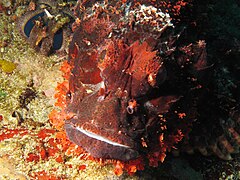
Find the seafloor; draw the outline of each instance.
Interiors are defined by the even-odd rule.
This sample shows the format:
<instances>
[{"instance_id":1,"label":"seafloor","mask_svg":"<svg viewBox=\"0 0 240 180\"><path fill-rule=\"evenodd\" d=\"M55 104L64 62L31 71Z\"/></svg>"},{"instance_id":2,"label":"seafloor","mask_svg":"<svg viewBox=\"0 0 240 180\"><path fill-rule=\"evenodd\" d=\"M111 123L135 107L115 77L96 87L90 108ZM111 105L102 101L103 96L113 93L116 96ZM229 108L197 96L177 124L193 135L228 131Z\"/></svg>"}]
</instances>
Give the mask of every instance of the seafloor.
<instances>
[{"instance_id":1,"label":"seafloor","mask_svg":"<svg viewBox=\"0 0 240 180\"><path fill-rule=\"evenodd\" d=\"M106 165L89 160L85 160L77 155L69 155L56 145L56 134L49 121L49 113L53 110L55 101L54 94L57 84L63 81L60 67L63 61L67 59L67 56L52 55L47 57L34 51L19 34L16 23L20 16L28 7L28 1L22 0L15 1L1 0L0 5L0 110L0 179L7 179L11 180L18 179L67 179L99 179L194 179L239 179L240 175L240 156L236 155L234 161L224 161L214 157L204 157L197 153L194 155L183 155L177 158L170 155L166 158L165 162L157 168L146 168L145 170L132 175L125 173L119 177L114 174L114 168L111 164ZM208 31L202 32L201 36L210 37L211 34L207 36L203 33L218 33L218 37L229 35L227 38L234 36L236 42L239 43L240 37L239 21L240 15L240 5L232 0L228 1L232 1L226 4L225 13L213 11L221 7L222 0L217 3L205 2L210 4L208 5L199 4L198 12L202 17L192 16L198 21L207 21L209 12L215 15L217 19L210 19L208 23L212 23L216 28ZM41 150L40 158L34 155L41 147L41 143L44 143L44 147L53 154L43 154L46 152ZM217 51L213 46L212 55L216 55ZM238 19L238 27L233 23ZM212 44L219 48L215 43L218 41L213 41ZM238 56L240 46L238 45L238 51ZM25 96L31 97L28 100ZM218 29L221 25L223 29Z\"/></svg>"}]
</instances>

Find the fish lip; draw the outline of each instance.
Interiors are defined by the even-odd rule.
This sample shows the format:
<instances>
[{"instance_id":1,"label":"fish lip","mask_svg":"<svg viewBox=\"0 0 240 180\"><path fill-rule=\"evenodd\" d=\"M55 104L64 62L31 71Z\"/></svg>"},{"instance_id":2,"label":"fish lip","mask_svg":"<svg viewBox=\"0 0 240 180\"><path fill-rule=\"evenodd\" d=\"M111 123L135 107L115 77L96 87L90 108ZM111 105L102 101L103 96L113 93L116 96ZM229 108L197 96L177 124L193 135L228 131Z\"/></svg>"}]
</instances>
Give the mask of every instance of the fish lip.
<instances>
[{"instance_id":1,"label":"fish lip","mask_svg":"<svg viewBox=\"0 0 240 180\"><path fill-rule=\"evenodd\" d=\"M77 130L86 135L94 139L105 142L106 143L110 144L114 146L118 146L128 148L130 148L130 146L122 144L119 143L111 140L107 138L100 135L94 133L90 131L89 131L77 126L76 129Z\"/></svg>"},{"instance_id":2,"label":"fish lip","mask_svg":"<svg viewBox=\"0 0 240 180\"><path fill-rule=\"evenodd\" d=\"M78 145L88 152L94 157L96 158L115 159L119 160L126 161L133 159L135 159L139 156L139 152L137 151L135 147L126 144L122 144L111 140L101 135L99 135L88 130L86 130L80 127L75 125L68 120L67 122L66 120L64 127L68 136L69 140Z\"/></svg>"}]
</instances>

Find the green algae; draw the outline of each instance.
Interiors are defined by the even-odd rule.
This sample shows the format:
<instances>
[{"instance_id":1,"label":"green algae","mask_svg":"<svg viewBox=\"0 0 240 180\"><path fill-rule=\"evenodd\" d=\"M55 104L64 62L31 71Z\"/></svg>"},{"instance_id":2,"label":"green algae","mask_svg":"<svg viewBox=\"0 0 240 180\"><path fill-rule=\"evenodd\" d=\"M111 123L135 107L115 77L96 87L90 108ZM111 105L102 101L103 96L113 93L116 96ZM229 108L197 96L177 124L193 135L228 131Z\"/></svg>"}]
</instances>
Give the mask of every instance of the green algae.
<instances>
[{"instance_id":1,"label":"green algae","mask_svg":"<svg viewBox=\"0 0 240 180\"><path fill-rule=\"evenodd\" d=\"M8 73L12 73L16 68L16 64L6 60L0 59L0 68L1 68L3 72Z\"/></svg>"},{"instance_id":2,"label":"green algae","mask_svg":"<svg viewBox=\"0 0 240 180\"><path fill-rule=\"evenodd\" d=\"M70 21L69 17L62 17L60 16L57 20L56 24L54 26L51 31L52 34L54 34L65 25L65 24L70 22Z\"/></svg>"},{"instance_id":3,"label":"green algae","mask_svg":"<svg viewBox=\"0 0 240 180\"><path fill-rule=\"evenodd\" d=\"M5 98L7 95L7 94L4 90L0 89L0 100Z\"/></svg>"}]
</instances>

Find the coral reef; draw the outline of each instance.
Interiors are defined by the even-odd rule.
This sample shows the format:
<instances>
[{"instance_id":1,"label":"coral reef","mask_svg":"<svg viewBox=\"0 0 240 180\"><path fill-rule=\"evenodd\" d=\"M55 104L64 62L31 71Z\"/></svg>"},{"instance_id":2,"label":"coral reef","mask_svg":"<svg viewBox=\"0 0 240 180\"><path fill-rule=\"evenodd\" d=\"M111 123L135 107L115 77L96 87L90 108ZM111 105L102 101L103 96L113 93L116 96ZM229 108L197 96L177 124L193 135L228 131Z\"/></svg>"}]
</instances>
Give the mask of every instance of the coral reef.
<instances>
[{"instance_id":1,"label":"coral reef","mask_svg":"<svg viewBox=\"0 0 240 180\"><path fill-rule=\"evenodd\" d=\"M239 161L239 82L239 33L235 17L240 5L231 0L222 7L223 0L204 3L198 1L166 0L160 2L143 0L139 1L79 1L75 7L75 22L71 25L74 33L69 49L69 60L64 54L47 57L34 51L44 49L45 55L55 51L52 45L48 47L41 42L51 36L37 38L38 32L30 39L24 32L25 25L30 23L39 11L54 19L42 17L34 21L45 24L39 27L48 29L48 35L66 27L69 23L55 21L60 11L64 11L63 16L71 19L72 15L67 12L65 7L71 7L74 2L41 0L28 2L24 0L10 1L2 0L0 4L0 115L0 179L155 179L217 179L238 178L240 170ZM16 31L20 29L25 38L21 38ZM33 23L28 30L39 29ZM196 153L190 156L182 152ZM96 150L97 144L103 145ZM212 15L206 19L205 14ZM49 28L48 23L55 25ZM129 156L124 153L130 151ZM175 158L172 154L180 156ZM80 138L87 135L86 139Z\"/></svg>"}]
</instances>

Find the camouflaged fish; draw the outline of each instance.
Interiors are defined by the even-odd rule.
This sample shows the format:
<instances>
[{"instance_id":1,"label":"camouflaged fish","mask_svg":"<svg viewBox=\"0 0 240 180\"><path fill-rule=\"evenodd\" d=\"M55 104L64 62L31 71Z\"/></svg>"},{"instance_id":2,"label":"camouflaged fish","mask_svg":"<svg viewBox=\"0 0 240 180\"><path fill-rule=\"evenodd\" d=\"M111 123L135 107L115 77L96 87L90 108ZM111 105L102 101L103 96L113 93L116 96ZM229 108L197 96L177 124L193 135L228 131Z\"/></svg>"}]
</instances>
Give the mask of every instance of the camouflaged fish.
<instances>
[{"instance_id":1,"label":"camouflaged fish","mask_svg":"<svg viewBox=\"0 0 240 180\"><path fill-rule=\"evenodd\" d=\"M65 127L69 140L82 147L94 157L116 159L127 161L141 156L161 159L162 155L179 145L180 151L191 152L198 149L204 155L214 154L223 159L231 159L231 154L239 152L240 115L236 103L231 106L231 110L220 113L221 107L216 105L218 98L211 86L208 86L214 66L207 62L206 44L204 40L187 44L181 44L179 37L183 36L184 29L178 30L172 24L170 15L162 10L158 3L146 0L137 2L107 1L79 1L74 9L78 19L75 23L75 31L69 49L69 63L72 67L69 82L70 91L67 95L67 103L66 112L73 114L72 118L65 121Z\"/></svg>"}]
</instances>

